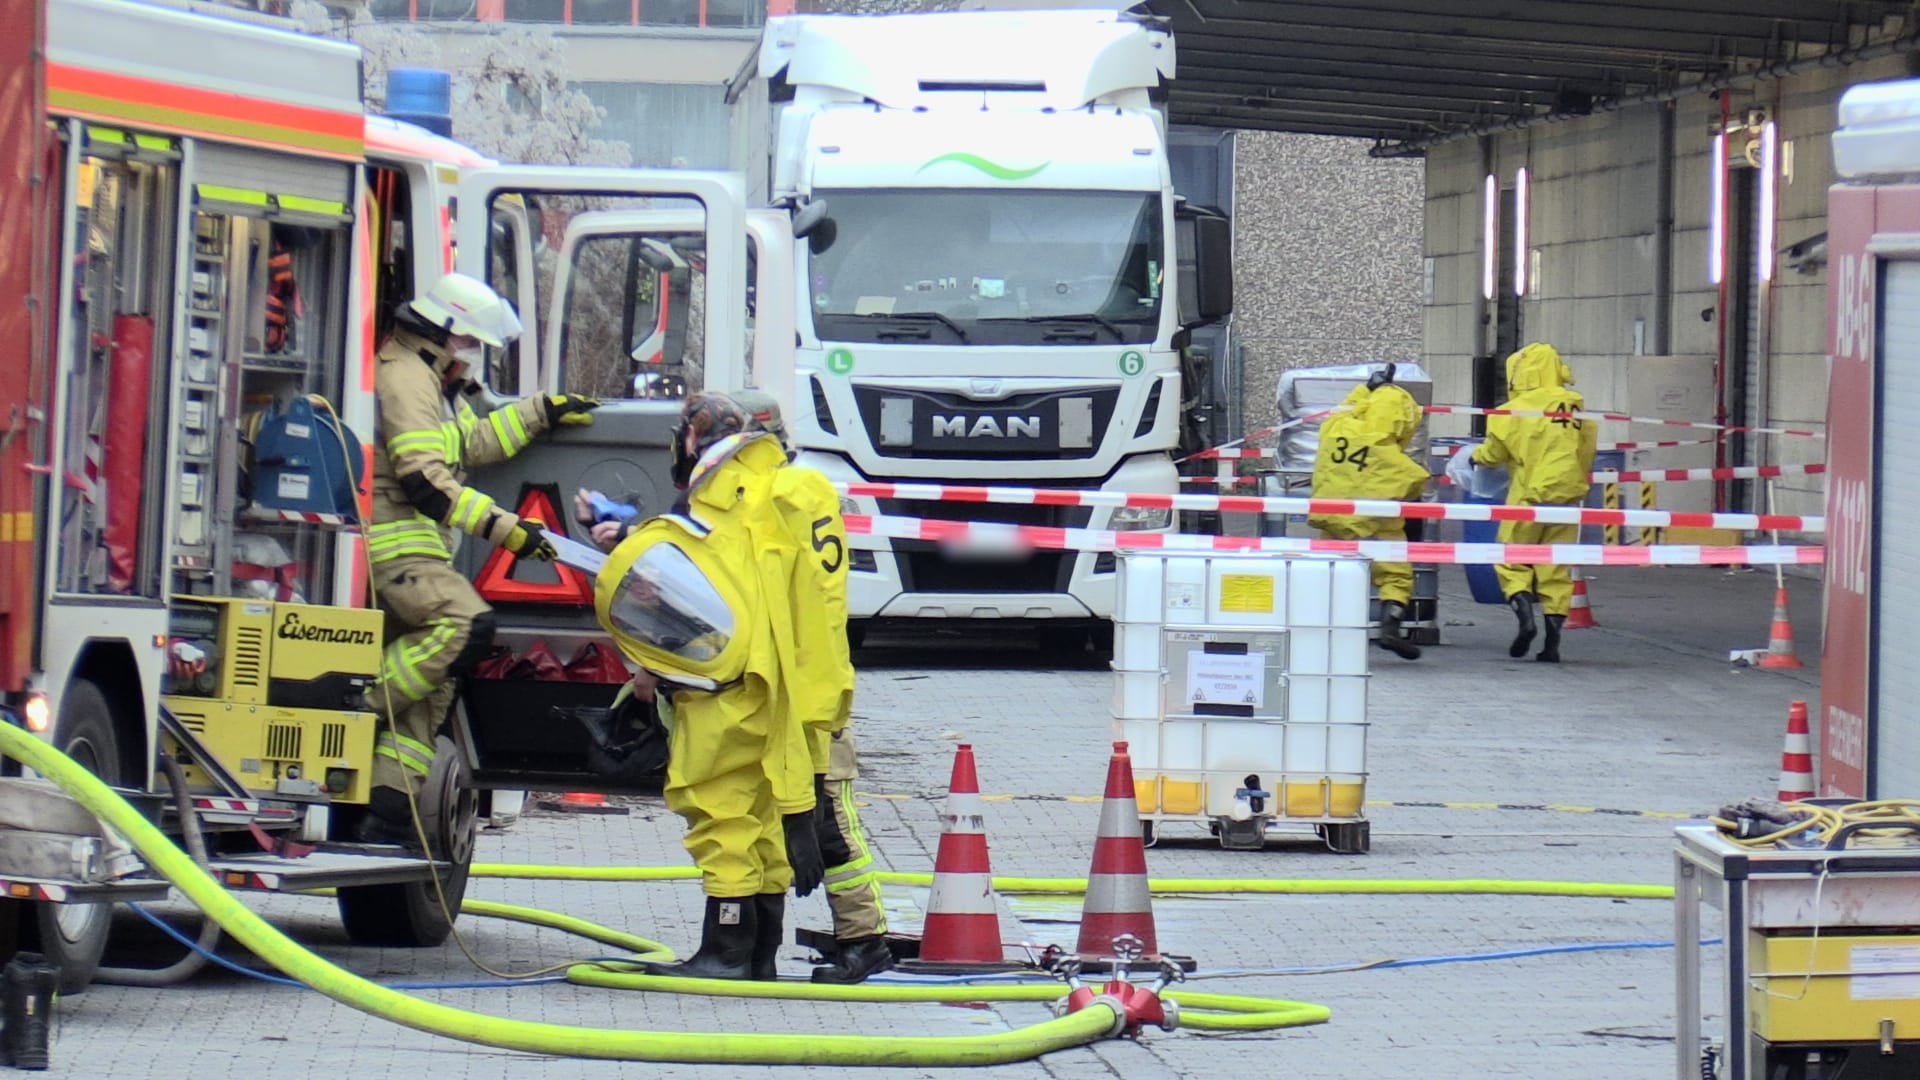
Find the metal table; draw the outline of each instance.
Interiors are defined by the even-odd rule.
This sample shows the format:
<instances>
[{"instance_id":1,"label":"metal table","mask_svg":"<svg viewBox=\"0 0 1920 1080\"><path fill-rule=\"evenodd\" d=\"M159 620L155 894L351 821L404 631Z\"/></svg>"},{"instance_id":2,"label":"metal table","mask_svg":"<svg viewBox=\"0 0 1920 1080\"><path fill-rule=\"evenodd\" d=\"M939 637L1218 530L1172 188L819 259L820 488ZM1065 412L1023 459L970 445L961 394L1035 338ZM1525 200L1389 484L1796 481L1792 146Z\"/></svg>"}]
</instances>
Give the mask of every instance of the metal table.
<instances>
[{"instance_id":1,"label":"metal table","mask_svg":"<svg viewBox=\"0 0 1920 1080\"><path fill-rule=\"evenodd\" d=\"M1749 848L1733 843L1710 824L1676 828L1675 867L1676 1080L1697 1080L1701 1075L1701 902L1722 911L1725 925L1724 963L1726 1030L1719 1075L1726 1080L1763 1080L1763 1066L1748 1025L1748 988L1753 976L1751 951L1759 934L1764 931L1877 929L1920 925L1920 837L1913 846L1831 849L1810 848Z\"/></svg>"}]
</instances>

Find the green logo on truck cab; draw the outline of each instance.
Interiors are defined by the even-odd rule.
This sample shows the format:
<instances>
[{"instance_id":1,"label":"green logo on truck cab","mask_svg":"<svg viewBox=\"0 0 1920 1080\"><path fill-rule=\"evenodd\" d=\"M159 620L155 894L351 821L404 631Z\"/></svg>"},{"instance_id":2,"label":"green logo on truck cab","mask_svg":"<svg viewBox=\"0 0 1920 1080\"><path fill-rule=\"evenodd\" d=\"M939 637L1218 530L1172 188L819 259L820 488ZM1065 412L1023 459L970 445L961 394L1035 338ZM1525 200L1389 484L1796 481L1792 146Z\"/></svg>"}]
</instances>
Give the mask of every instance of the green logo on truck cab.
<instances>
[{"instance_id":1,"label":"green logo on truck cab","mask_svg":"<svg viewBox=\"0 0 1920 1080\"><path fill-rule=\"evenodd\" d=\"M1123 353L1119 360L1119 368L1123 375L1130 377L1138 375L1144 370L1145 362L1143 355L1139 351L1130 350Z\"/></svg>"},{"instance_id":2,"label":"green logo on truck cab","mask_svg":"<svg viewBox=\"0 0 1920 1080\"><path fill-rule=\"evenodd\" d=\"M854 356L850 350L842 348L831 350L826 359L826 365L831 372L838 375L847 375L854 369Z\"/></svg>"},{"instance_id":3,"label":"green logo on truck cab","mask_svg":"<svg viewBox=\"0 0 1920 1080\"><path fill-rule=\"evenodd\" d=\"M1026 169L1014 168L996 163L978 155L962 152L954 152L941 155L923 164L917 172L923 172L943 163L950 162L966 165L988 176L1005 181L1023 180L1035 176L1050 165L1050 161Z\"/></svg>"}]
</instances>

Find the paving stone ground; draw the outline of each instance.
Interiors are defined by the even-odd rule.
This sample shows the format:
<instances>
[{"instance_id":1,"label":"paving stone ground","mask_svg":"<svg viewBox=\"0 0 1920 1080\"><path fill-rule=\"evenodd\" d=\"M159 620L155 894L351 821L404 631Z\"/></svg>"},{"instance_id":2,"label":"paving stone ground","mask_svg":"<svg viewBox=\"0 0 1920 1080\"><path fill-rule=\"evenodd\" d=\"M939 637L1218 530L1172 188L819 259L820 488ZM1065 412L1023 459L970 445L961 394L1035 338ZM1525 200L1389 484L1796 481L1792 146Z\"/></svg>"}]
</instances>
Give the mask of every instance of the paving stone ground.
<instances>
[{"instance_id":1,"label":"paving stone ground","mask_svg":"<svg viewBox=\"0 0 1920 1080\"><path fill-rule=\"evenodd\" d=\"M1728 667L1723 646L1765 644L1772 577L1665 568L1601 575L1592 596L1602 629L1569 634L1561 667L1506 658L1507 612L1471 604L1458 576L1446 579L1447 644L1412 664L1375 651L1369 747L1372 853L1340 857L1308 838L1271 842L1263 852L1226 852L1199 830L1168 829L1148 857L1154 876L1241 878L1507 878L1668 883L1673 814L1695 814L1752 793L1773 793L1788 702L1818 694L1813 679ZM1469 1077L1592 1078L1672 1075L1672 951L1660 948L1593 951L1330 974L1274 974L1276 969L1586 944L1669 941L1668 901L1468 896L1180 896L1155 903L1162 944L1199 958L1202 988L1323 1002L1334 1014L1325 1026L1249 1035L1150 1032L1140 1043L1109 1042L981 1072L997 1077ZM930 870L953 745L967 740L977 748L994 870L1002 874L1078 877L1087 871L1109 741L1109 674L1089 661L1060 665L1015 635L978 634L881 641L862 653L858 713L866 771L862 810L881 861L892 869ZM261 1075L460 1080L502 1077L726 1077L801 1073L805 1067L670 1066L546 1059L470 1046L366 1016L312 993L211 970L184 987L161 991L98 987L61 1002L53 1076L172 1078ZM564 985L423 992L431 1000L546 1023L701 1032L991 1034L1044 1019L1042 1005L980 1007L752 1002L627 993ZM481 861L683 866L678 818L645 802L626 817L535 813L479 842ZM599 884L482 880L469 895L550 907L689 948L697 933L700 897L689 884ZM377 950L347 944L325 899L275 897L249 901L290 933L343 966L385 980L455 981L479 976L458 949ZM461 922L471 949L494 968L523 970L608 951L556 932L481 918ZM1016 896L1001 901L1009 941L1074 941L1077 902ZM924 895L902 887L888 895L895 922L915 924ZM834 1076L959 1076L959 1070L832 1069ZM822 900L796 901L797 921L825 926ZM1816 654L1817 619L1800 624L1802 653ZM783 972L805 975L803 949L783 956ZM1473 803L1594 810L1471 808ZM191 928L184 906L159 909Z\"/></svg>"}]
</instances>

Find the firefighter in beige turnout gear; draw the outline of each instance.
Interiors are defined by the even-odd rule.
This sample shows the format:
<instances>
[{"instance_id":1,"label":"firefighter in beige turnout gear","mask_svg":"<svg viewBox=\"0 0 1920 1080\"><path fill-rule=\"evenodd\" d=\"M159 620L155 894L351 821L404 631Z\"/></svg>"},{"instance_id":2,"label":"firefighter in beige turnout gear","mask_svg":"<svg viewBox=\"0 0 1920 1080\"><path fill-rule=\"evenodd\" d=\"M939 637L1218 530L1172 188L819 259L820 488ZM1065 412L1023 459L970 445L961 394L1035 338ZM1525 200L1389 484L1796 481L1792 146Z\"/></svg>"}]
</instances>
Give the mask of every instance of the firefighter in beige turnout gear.
<instances>
[{"instance_id":1,"label":"firefighter in beige turnout gear","mask_svg":"<svg viewBox=\"0 0 1920 1080\"><path fill-rule=\"evenodd\" d=\"M893 965L874 859L860 823L852 785L859 774L854 734L850 724L854 679L847 629L847 580L849 552L838 492L821 472L791 463L776 472L772 491L775 507L802 556L794 589L794 616L807 692L796 696L808 731L817 775L816 827L826 863L826 883L837 948L832 964L814 969L814 982L854 984ZM778 402L765 392L748 389L729 394L750 415L756 426L787 442Z\"/></svg>"},{"instance_id":2,"label":"firefighter in beige turnout gear","mask_svg":"<svg viewBox=\"0 0 1920 1080\"><path fill-rule=\"evenodd\" d=\"M367 538L376 601L390 618L381 678L371 692L375 707L391 720L376 738L370 807L361 837L366 841L418 845L407 793L421 785L433 765L435 737L452 704L456 677L488 653L495 633L492 612L468 580L451 566L455 531L508 549L518 558L551 560L555 551L542 535L543 522L521 518L463 482L465 468L502 461L522 451L535 436L558 425L590 424L597 401L572 395L537 395L506 403L480 418L466 400L475 386L465 376L484 356L480 346L505 347L522 329L511 307L485 284L464 274L449 274L401 310L398 326L379 352L375 381L379 446L384 452L374 454L372 516Z\"/></svg>"}]
</instances>

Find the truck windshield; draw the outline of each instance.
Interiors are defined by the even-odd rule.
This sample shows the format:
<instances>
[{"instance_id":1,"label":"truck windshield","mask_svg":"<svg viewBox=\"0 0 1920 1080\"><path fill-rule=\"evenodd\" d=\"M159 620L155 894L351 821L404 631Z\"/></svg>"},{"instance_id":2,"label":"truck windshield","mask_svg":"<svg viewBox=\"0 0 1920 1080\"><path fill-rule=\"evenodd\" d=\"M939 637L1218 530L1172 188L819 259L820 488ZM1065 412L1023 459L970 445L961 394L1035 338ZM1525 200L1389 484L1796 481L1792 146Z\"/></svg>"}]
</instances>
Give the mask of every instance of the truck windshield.
<instances>
[{"instance_id":1,"label":"truck windshield","mask_svg":"<svg viewBox=\"0 0 1920 1080\"><path fill-rule=\"evenodd\" d=\"M825 201L834 226L831 245L810 257L809 288L817 335L832 342L923 341L935 344L1083 344L1093 342L1149 343L1156 336L1167 261L1158 193L1029 190L915 189L911 190L821 190L813 195Z\"/></svg>"}]
</instances>

